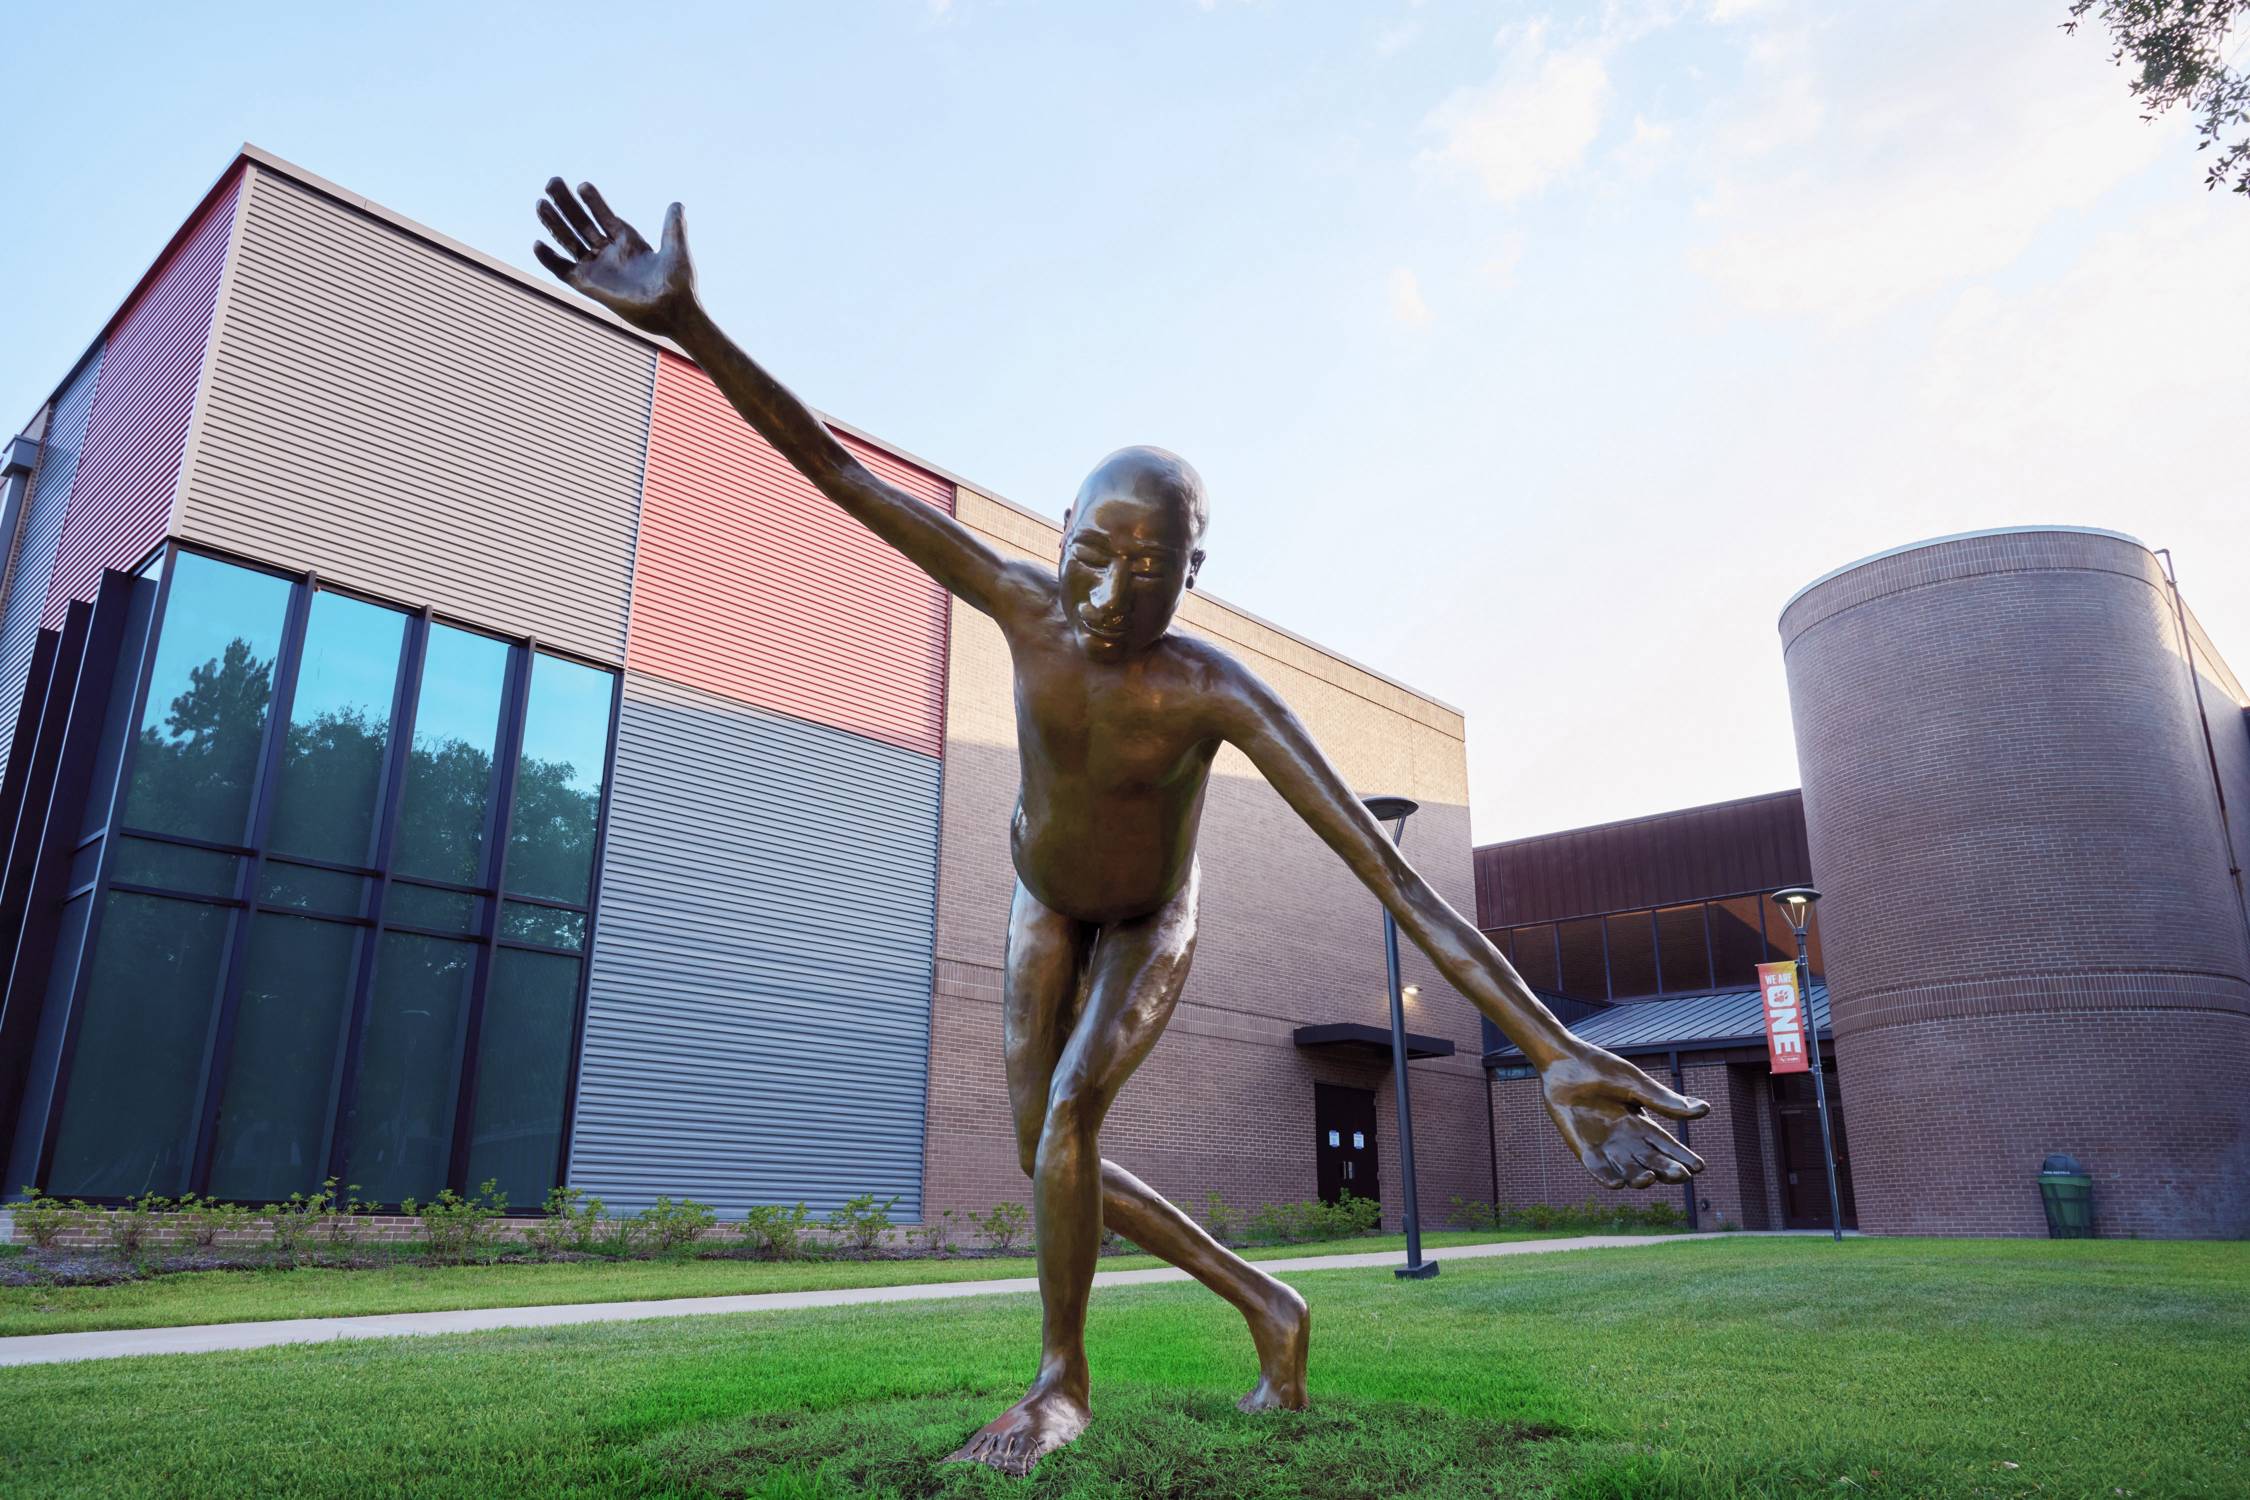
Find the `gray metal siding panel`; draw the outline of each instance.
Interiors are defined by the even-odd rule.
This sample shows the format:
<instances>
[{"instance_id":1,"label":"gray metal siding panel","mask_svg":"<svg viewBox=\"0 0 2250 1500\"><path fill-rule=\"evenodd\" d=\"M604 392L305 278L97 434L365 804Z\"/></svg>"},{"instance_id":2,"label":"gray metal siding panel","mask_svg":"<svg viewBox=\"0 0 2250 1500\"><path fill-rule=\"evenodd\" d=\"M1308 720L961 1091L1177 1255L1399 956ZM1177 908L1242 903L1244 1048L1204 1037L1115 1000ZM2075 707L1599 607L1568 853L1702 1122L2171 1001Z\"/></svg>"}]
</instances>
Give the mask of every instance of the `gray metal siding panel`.
<instances>
[{"instance_id":1,"label":"gray metal siding panel","mask_svg":"<svg viewBox=\"0 0 2250 1500\"><path fill-rule=\"evenodd\" d=\"M621 662L655 356L654 349L270 172L252 173L242 233L177 526L180 534L560 646L602 661Z\"/></svg>"},{"instance_id":2,"label":"gray metal siding panel","mask_svg":"<svg viewBox=\"0 0 2250 1500\"><path fill-rule=\"evenodd\" d=\"M696 1197L735 1217L753 1203L805 1201L824 1211L859 1193L900 1196L899 1215L919 1215L934 927L940 762L896 746L742 705L641 673L626 674L568 1181L616 1208L638 1208L660 1194Z\"/></svg>"},{"instance_id":3,"label":"gray metal siding panel","mask_svg":"<svg viewBox=\"0 0 2250 1500\"><path fill-rule=\"evenodd\" d=\"M57 395L45 429L43 446L17 535L15 555L8 571L4 608L0 608L0 773L4 773L32 653L41 625L71 491L93 403L101 359L98 349Z\"/></svg>"}]
</instances>

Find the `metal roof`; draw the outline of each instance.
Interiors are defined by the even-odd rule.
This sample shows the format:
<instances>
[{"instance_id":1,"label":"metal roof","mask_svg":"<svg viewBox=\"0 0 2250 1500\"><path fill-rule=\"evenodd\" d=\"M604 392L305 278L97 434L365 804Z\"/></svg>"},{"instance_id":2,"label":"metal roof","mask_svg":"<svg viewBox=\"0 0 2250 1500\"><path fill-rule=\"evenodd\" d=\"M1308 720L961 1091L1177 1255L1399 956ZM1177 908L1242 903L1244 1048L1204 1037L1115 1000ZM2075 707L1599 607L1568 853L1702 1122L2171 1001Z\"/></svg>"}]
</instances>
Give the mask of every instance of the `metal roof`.
<instances>
[{"instance_id":1,"label":"metal roof","mask_svg":"<svg viewBox=\"0 0 2250 1500\"><path fill-rule=\"evenodd\" d=\"M1574 1036L1621 1055L1674 1050L1701 1050L1762 1043L1765 1035L1761 992L1750 987L1647 999L1619 1005L1569 1024ZM1818 1036L1826 1040L1831 1034L1828 987L1817 979L1811 986L1811 1008ZM1524 1054L1513 1046L1485 1053L1486 1065L1507 1066L1521 1063Z\"/></svg>"}]
</instances>

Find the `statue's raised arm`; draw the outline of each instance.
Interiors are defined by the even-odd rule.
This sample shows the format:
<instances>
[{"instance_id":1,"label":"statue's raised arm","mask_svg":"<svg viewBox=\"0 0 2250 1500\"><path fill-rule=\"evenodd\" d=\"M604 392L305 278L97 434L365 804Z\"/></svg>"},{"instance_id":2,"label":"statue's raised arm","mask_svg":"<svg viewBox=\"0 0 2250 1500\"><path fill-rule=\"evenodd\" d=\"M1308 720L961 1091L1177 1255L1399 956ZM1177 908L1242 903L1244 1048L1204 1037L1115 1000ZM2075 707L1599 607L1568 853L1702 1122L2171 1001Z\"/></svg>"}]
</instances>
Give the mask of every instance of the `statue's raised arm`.
<instances>
[{"instance_id":1,"label":"statue's raised arm","mask_svg":"<svg viewBox=\"0 0 2250 1500\"><path fill-rule=\"evenodd\" d=\"M669 206L659 244L653 247L609 206L594 185L583 182L575 195L559 177L551 179L536 211L553 244L541 241L533 247L540 262L566 284L643 330L670 339L695 360L744 418L823 493L949 590L973 606L1006 622L1012 615L1044 603L1054 587L1046 572L1004 558L943 511L882 480L854 456L813 411L730 340L709 317L698 300L681 204Z\"/></svg>"}]
</instances>

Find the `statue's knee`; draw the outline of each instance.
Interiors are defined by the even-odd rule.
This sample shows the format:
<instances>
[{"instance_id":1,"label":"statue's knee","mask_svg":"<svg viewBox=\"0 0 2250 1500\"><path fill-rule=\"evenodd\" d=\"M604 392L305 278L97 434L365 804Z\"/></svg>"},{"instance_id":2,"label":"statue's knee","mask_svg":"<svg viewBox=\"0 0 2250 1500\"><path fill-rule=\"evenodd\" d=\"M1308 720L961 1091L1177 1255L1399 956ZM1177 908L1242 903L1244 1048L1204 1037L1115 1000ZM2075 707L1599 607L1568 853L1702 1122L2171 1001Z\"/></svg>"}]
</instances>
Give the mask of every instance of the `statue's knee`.
<instances>
[{"instance_id":1,"label":"statue's knee","mask_svg":"<svg viewBox=\"0 0 2250 1500\"><path fill-rule=\"evenodd\" d=\"M1065 1149L1080 1153L1091 1152L1099 1119L1098 1103L1092 1089L1080 1086L1073 1080L1058 1079L1050 1096L1041 1134L1038 1154L1043 1156L1055 1150Z\"/></svg>"}]
</instances>

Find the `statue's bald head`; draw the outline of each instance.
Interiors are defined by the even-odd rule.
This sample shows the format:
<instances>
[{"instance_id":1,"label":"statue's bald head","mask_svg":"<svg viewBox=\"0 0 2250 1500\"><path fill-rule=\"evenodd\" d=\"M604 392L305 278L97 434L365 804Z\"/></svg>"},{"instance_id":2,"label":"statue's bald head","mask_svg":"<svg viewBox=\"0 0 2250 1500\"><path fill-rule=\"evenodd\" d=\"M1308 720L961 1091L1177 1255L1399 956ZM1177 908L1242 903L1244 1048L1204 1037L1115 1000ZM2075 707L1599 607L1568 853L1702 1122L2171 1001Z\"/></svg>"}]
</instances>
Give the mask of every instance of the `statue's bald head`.
<instances>
[{"instance_id":1,"label":"statue's bald head","mask_svg":"<svg viewBox=\"0 0 2250 1500\"><path fill-rule=\"evenodd\" d=\"M1194 545L1200 544L1208 522L1208 505L1202 478L1183 457L1162 448L1138 444L1115 451L1100 462L1083 483L1071 510L1074 517L1083 516L1092 502L1113 495L1173 508L1186 523Z\"/></svg>"}]
</instances>

